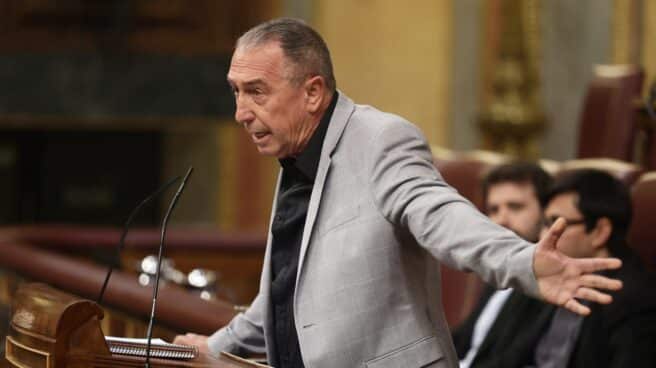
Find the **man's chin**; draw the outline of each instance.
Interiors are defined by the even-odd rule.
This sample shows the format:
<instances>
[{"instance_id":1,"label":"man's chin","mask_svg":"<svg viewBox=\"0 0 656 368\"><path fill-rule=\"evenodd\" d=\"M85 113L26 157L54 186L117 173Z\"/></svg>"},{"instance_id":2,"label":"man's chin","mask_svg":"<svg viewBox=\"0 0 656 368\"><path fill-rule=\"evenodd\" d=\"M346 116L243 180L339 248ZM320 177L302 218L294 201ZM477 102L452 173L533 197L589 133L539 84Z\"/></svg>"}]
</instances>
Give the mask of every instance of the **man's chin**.
<instances>
[{"instance_id":1,"label":"man's chin","mask_svg":"<svg viewBox=\"0 0 656 368\"><path fill-rule=\"evenodd\" d=\"M264 146L256 145L259 154L264 155L262 156L267 156L279 158L285 158L281 156L283 155L282 154L279 149L275 149L275 148L268 145L262 145Z\"/></svg>"}]
</instances>

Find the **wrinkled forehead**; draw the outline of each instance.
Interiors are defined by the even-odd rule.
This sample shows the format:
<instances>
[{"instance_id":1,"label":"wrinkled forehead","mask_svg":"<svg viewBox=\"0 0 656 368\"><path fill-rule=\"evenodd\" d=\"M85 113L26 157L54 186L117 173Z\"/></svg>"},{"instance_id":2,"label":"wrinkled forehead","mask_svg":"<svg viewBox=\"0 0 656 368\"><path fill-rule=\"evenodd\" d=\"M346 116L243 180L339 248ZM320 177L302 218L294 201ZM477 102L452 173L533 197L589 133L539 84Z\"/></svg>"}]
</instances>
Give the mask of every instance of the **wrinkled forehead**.
<instances>
[{"instance_id":1,"label":"wrinkled forehead","mask_svg":"<svg viewBox=\"0 0 656 368\"><path fill-rule=\"evenodd\" d=\"M242 46L237 48L233 54L228 75L228 79L231 83L246 82L252 79L275 80L285 78L287 74L286 61L282 50L277 43L270 42L262 45Z\"/></svg>"}]
</instances>

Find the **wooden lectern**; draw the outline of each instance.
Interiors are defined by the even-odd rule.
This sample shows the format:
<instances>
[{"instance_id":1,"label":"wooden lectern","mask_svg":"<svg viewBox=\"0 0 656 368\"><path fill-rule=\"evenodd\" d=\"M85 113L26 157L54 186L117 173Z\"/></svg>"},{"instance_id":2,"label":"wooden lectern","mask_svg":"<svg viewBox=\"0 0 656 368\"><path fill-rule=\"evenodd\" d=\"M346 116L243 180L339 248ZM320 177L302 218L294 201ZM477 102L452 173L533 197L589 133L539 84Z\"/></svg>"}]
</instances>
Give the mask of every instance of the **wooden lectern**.
<instances>
[{"instance_id":1,"label":"wooden lectern","mask_svg":"<svg viewBox=\"0 0 656 368\"><path fill-rule=\"evenodd\" d=\"M76 297L39 283L31 283L20 286L13 299L12 316L6 341L6 359L15 367L28 368L144 367L146 358L133 356L112 354L109 349L99 323L104 314L102 309L94 302ZM154 368L168 367L223 368L256 367L261 365L237 360L223 355L217 358L202 354L197 358L190 360L159 359L151 358L150 365Z\"/></svg>"}]
</instances>

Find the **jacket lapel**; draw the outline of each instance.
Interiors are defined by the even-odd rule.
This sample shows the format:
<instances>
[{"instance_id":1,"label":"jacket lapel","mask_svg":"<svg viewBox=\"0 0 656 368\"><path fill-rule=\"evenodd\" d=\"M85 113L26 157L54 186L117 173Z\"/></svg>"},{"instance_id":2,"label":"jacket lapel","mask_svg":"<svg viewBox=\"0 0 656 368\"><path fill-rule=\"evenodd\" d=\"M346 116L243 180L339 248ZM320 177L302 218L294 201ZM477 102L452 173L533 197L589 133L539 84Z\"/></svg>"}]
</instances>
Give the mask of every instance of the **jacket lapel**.
<instances>
[{"instance_id":1,"label":"jacket lapel","mask_svg":"<svg viewBox=\"0 0 656 368\"><path fill-rule=\"evenodd\" d=\"M327 130L322 147L320 160L310 200L306 219L303 231L295 289L296 294L300 277L303 267L305 257L318 212L326 178L331 165L331 157L334 150L341 137L351 115L355 107L354 103L339 90L338 100Z\"/></svg>"}]
</instances>

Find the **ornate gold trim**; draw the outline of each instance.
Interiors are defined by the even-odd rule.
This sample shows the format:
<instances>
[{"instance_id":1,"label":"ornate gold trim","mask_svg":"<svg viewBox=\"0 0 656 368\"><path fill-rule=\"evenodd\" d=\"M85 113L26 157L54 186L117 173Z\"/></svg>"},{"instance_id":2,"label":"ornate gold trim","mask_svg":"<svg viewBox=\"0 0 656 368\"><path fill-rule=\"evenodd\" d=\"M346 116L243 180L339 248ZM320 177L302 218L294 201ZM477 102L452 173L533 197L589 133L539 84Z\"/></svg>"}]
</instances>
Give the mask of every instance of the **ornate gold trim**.
<instances>
[{"instance_id":1,"label":"ornate gold trim","mask_svg":"<svg viewBox=\"0 0 656 368\"><path fill-rule=\"evenodd\" d=\"M540 58L540 21L541 4L539 0L497 0L487 3L483 42L484 57L482 106L477 120L481 133L482 147L487 150L494 150L513 156L538 158L539 154L538 138L546 125L541 99L539 66Z\"/></svg>"}]
</instances>

